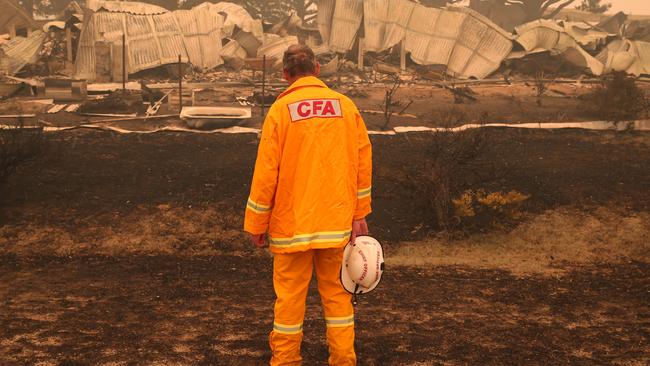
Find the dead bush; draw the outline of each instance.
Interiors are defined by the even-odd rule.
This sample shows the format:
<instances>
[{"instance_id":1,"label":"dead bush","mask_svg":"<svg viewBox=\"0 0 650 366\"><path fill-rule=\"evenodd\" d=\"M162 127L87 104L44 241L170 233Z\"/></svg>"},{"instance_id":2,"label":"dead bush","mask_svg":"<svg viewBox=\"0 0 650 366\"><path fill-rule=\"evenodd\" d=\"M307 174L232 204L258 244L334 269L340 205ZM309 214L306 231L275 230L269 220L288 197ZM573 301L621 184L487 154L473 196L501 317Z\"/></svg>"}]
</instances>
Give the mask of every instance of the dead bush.
<instances>
[{"instance_id":1,"label":"dead bush","mask_svg":"<svg viewBox=\"0 0 650 366\"><path fill-rule=\"evenodd\" d=\"M534 83L534 87L536 95L536 101L538 106L542 107L542 98L548 89L547 81L543 78L545 77L543 69L540 68L535 75Z\"/></svg>"},{"instance_id":2,"label":"dead bush","mask_svg":"<svg viewBox=\"0 0 650 366\"><path fill-rule=\"evenodd\" d=\"M14 125L0 127L0 188L15 171L18 167L35 159L42 155L45 150L45 139L42 128L34 127L25 127L23 121L20 120Z\"/></svg>"},{"instance_id":3,"label":"dead bush","mask_svg":"<svg viewBox=\"0 0 650 366\"><path fill-rule=\"evenodd\" d=\"M401 86L401 80L398 75L395 75L390 86L387 86L385 90L385 97L382 104L382 107L384 115L384 123L381 130L388 130L391 120L391 118L394 112L394 107L399 106L399 101L395 100L395 95L398 90Z\"/></svg>"},{"instance_id":4,"label":"dead bush","mask_svg":"<svg viewBox=\"0 0 650 366\"><path fill-rule=\"evenodd\" d=\"M629 121L643 118L648 112L649 105L648 100L643 90L638 87L636 83L636 78L629 76L623 72L615 72L610 74L603 76L600 85L592 92L586 95L582 99L582 107L595 117L616 123L624 121Z\"/></svg>"},{"instance_id":5,"label":"dead bush","mask_svg":"<svg viewBox=\"0 0 650 366\"><path fill-rule=\"evenodd\" d=\"M423 136L426 142L427 155L431 158L421 164L416 171L411 170L407 174L407 180L416 196L422 197L429 211L431 218L435 220L437 227L444 229L451 229L460 223L456 216L453 201L462 191L466 178L476 174L479 170L479 159L489 141L489 129L479 128L461 130L450 128L466 118L461 110L454 114L454 110L440 116L444 120L440 122L444 127L433 132L429 135Z\"/></svg>"}]
</instances>

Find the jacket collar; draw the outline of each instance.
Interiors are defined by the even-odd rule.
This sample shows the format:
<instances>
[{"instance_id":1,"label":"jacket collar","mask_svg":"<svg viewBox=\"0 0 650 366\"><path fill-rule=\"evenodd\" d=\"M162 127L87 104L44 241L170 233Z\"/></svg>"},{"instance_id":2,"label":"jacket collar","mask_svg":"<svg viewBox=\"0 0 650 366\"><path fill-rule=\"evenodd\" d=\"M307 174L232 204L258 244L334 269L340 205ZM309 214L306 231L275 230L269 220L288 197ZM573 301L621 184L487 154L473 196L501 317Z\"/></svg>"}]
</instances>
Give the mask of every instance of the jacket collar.
<instances>
[{"instance_id":1,"label":"jacket collar","mask_svg":"<svg viewBox=\"0 0 650 366\"><path fill-rule=\"evenodd\" d=\"M327 88L326 84L324 84L321 80L314 76L306 76L300 78L293 83L283 92L278 96L278 100L279 99L297 89L305 87L318 87Z\"/></svg>"}]
</instances>

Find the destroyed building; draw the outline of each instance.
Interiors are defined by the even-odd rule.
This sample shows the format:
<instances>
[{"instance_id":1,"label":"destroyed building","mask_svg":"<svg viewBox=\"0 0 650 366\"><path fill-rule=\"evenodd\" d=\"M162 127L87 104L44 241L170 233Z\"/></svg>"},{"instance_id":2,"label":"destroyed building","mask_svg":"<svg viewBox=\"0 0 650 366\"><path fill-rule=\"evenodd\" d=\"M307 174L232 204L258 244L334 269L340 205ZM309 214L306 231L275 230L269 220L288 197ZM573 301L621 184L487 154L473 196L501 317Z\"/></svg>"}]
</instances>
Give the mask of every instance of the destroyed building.
<instances>
[{"instance_id":1,"label":"destroyed building","mask_svg":"<svg viewBox=\"0 0 650 366\"><path fill-rule=\"evenodd\" d=\"M284 50L290 43L307 42L320 57L327 75L334 75L346 59L363 68L363 58L388 60L404 71L408 65L441 68L448 77L462 79L481 79L489 77L506 64L534 56L560 59L587 74L597 76L610 71L623 71L635 75L646 75L650 67L650 27L639 21L631 21L622 13L593 22L562 19L538 19L526 22L527 18L516 6L509 6L501 12L493 9L495 2L471 1L470 7L442 6L436 3L405 0L319 0L313 23L302 24L302 19L292 13L279 23L264 25L241 6L230 2L206 2L187 10L170 10L147 3L96 0L87 2L85 8L73 1L59 18L42 28L13 0L3 0L11 11L0 18L0 25L8 35L0 53L2 73L14 75L26 66L44 57L48 73L58 72L93 82L121 82L123 72L130 75L162 66L180 63L191 65L196 72L204 72L224 65L235 70L256 65L254 59L266 56L278 67ZM63 66L56 66L56 58L64 58ZM389 53L400 58L385 58Z\"/></svg>"}]
</instances>

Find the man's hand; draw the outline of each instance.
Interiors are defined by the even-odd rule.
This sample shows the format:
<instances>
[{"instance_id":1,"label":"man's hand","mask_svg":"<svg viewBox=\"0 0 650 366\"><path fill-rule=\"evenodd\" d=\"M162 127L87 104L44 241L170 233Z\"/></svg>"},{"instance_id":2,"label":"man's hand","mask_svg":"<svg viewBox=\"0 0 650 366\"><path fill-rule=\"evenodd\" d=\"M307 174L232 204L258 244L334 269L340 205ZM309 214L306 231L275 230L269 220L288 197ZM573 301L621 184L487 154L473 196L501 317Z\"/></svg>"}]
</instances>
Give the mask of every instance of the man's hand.
<instances>
[{"instance_id":1,"label":"man's hand","mask_svg":"<svg viewBox=\"0 0 650 366\"><path fill-rule=\"evenodd\" d=\"M354 244L357 236L364 235L368 235L369 232L367 223L365 219L366 218L363 218L358 220L354 220L352 224L352 229L350 241L353 245Z\"/></svg>"},{"instance_id":2,"label":"man's hand","mask_svg":"<svg viewBox=\"0 0 650 366\"><path fill-rule=\"evenodd\" d=\"M251 234L251 240L252 244L258 248L265 248L269 246L266 239L266 234L264 233L262 234Z\"/></svg>"}]
</instances>

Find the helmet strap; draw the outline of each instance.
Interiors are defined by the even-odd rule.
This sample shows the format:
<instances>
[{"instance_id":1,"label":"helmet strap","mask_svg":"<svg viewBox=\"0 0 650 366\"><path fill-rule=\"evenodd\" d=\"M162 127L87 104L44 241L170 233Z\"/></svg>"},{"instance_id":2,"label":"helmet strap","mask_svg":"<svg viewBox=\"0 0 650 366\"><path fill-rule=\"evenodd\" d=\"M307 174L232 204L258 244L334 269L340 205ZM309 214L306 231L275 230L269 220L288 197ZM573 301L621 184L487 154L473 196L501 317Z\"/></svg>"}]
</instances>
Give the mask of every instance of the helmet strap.
<instances>
[{"instance_id":1,"label":"helmet strap","mask_svg":"<svg viewBox=\"0 0 650 366\"><path fill-rule=\"evenodd\" d=\"M353 306L356 306L358 304L357 299L357 291L359 287L359 284L355 284L355 287L352 298L352 302Z\"/></svg>"}]
</instances>

